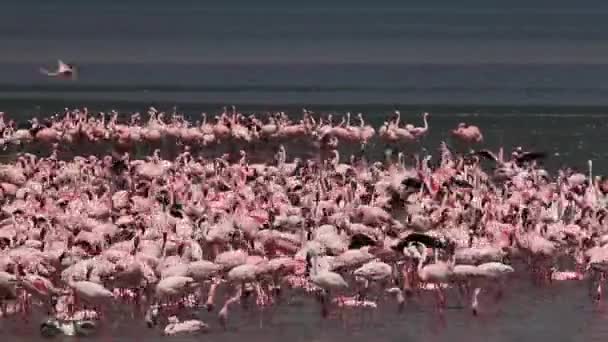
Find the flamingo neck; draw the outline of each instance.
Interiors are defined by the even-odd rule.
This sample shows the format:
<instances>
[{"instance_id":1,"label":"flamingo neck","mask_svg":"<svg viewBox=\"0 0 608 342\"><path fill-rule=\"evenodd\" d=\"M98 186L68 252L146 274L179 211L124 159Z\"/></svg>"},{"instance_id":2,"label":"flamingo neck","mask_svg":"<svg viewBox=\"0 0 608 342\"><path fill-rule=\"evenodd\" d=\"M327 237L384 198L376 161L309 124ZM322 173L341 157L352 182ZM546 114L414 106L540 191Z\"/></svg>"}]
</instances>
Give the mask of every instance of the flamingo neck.
<instances>
[{"instance_id":1,"label":"flamingo neck","mask_svg":"<svg viewBox=\"0 0 608 342\"><path fill-rule=\"evenodd\" d=\"M311 271L311 275L314 276L316 276L317 275L319 270L318 269L318 255L316 254L314 254L312 258L312 263L313 263Z\"/></svg>"},{"instance_id":2,"label":"flamingo neck","mask_svg":"<svg viewBox=\"0 0 608 342\"><path fill-rule=\"evenodd\" d=\"M426 260L427 256L427 251L426 246L422 245L422 251L420 259L419 259L417 268L419 272L423 267L423 265Z\"/></svg>"}]
</instances>

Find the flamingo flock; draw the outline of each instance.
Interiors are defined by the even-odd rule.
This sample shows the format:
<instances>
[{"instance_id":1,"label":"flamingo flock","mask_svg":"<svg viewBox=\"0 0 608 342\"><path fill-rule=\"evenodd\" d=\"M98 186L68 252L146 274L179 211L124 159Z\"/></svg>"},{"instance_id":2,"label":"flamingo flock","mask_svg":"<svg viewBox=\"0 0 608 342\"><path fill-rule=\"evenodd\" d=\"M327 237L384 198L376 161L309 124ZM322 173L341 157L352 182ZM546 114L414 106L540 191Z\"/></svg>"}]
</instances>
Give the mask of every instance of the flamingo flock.
<instances>
[{"instance_id":1,"label":"flamingo flock","mask_svg":"<svg viewBox=\"0 0 608 342\"><path fill-rule=\"evenodd\" d=\"M225 109L212 124L204 119L192 125L177 113L167 119L153 108L146 123L136 112L127 123L120 123L117 113L92 115L86 109L70 111L45 119L32 119L30 128L19 128L0 114L3 147L48 144L48 156L20 153L0 168L0 320L26 319L36 312L49 318L39 327L42 335L88 335L111 320L131 319L168 335L197 333L229 327L233 310L264 310L281 305L294 296L314 297L322 317L331 318L348 308L372 310L383 304L402 311L413 296L433 292L439 314L454 299L476 316L485 313L481 298L493 293L498 303L513 273L527 274L538 287L554 281L589 281L592 299L600 300L608 266L608 228L606 203L608 180L594 175L590 161L588 174L562 168L554 177L541 167L544 154L516 149L508 159L485 149L458 154L442 142L434 164L431 155L409 161L403 153L379 162L352 155L347 164L341 158L337 142L366 144L377 132L357 114L358 124L351 125L349 113L336 125L330 116L318 119L306 110L301 121L294 122L280 112L265 121ZM198 147L238 142L270 144L296 138L310 139L319 149L318 158L289 160L287 148L279 144L274 160L252 163L253 155L243 150L212 159L198 155ZM414 142L428 132L428 114L423 115L424 126L401 125L399 112L378 130L378 138L391 142ZM154 144L169 137L178 140L179 155L164 160L159 149L139 160L126 150L137 143ZM59 149L83 142L105 141L112 145L113 153L59 158ZM452 133L470 146L478 146L483 140L479 127L461 124ZM204 310L215 313L218 322L203 322L196 313Z\"/></svg>"},{"instance_id":2,"label":"flamingo flock","mask_svg":"<svg viewBox=\"0 0 608 342\"><path fill-rule=\"evenodd\" d=\"M250 145L276 143L298 139L309 142L314 146L325 149L336 149L339 142L366 144L376 135L376 130L371 126L366 124L361 113L357 114L355 123L348 112L339 123L334 122L332 114L315 119L313 113L304 110L301 121L293 121L283 112L269 114L265 121L253 115L245 115L232 106L231 110L226 109L219 115L215 116L212 123L203 112L200 120L194 123L189 122L184 116L174 112L169 114L150 108L145 120L140 113L133 113L127 122L121 124L118 112L90 114L86 108L79 110L66 110L47 119L40 120L36 118L31 119L28 125L18 125L15 121L7 120L4 113L0 111L0 147L6 150L11 147L22 147L37 143L47 145L110 142L117 149L129 149L138 144L154 145L168 139L193 147L213 147L228 143L241 143ZM413 142L424 136L428 130L427 113L423 114L424 126L416 127L412 124L400 125L400 115L397 110L394 118L379 129L378 138L387 143L404 143ZM469 131L454 132L454 137L469 142Z\"/></svg>"}]
</instances>

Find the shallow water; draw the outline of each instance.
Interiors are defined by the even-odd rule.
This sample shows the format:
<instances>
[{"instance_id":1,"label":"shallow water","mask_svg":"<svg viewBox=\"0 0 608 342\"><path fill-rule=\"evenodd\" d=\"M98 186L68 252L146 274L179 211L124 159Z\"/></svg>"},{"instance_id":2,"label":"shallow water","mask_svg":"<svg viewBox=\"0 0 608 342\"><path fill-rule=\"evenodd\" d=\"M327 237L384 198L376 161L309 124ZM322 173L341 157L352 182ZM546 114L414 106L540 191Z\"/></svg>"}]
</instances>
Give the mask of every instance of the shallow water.
<instances>
[{"instance_id":1,"label":"shallow water","mask_svg":"<svg viewBox=\"0 0 608 342\"><path fill-rule=\"evenodd\" d=\"M594 174L608 174L608 134L608 122L605 115L597 113L585 114L552 113L553 108L545 108L546 112L533 112L544 108L526 108L522 111L505 108L491 108L487 110L483 107L472 108L454 107L400 107L402 114L402 122L412 123L417 126L422 126L421 110L427 110L431 112L429 119L430 130L428 134L420 143L414 144L388 146L376 140L372 141L366 150L366 157L374 160L383 159L385 148L391 148L396 151L405 151L408 159L413 161L413 154L427 151L436 153L441 141L446 141L455 151L468 151L471 147L460 144L450 136L449 131L462 122L478 125L483 132L484 142L475 148L487 148L496 152L499 147L504 147L507 154L519 145L525 149L547 152L549 156L544 163L548 169L553 170L565 166L587 173L587 160L593 160ZM396 107L390 106L345 106L317 106L307 107L320 112L364 112L367 122L377 129ZM21 113L20 119L33 115L47 115L53 110L61 110L61 105L54 102L43 103L39 114L25 109L32 107L30 103L8 102L5 107L8 113ZM126 111L145 111L149 103L117 104L87 102L90 109L106 110L116 108ZM220 108L216 105L188 104L177 107L186 112L193 121L200 119L199 113L204 110L215 114ZM286 142L289 158L301 155L309 157L316 155L315 149L306 144ZM240 110L260 112L272 109L289 111L293 116L300 116L302 107L284 106L241 106ZM206 150L217 155L230 151L238 151L243 145L224 144ZM352 153L358 153L360 146L342 144L344 161ZM266 149L269 159L279 143L275 144L257 144L256 150ZM172 110L170 106L161 104L160 109ZM93 151L89 148L81 151ZM108 150L96 148L102 152Z\"/></svg>"},{"instance_id":2,"label":"shallow water","mask_svg":"<svg viewBox=\"0 0 608 342\"><path fill-rule=\"evenodd\" d=\"M223 332L218 326L215 314L201 311L200 318L212 326L211 332L201 336L163 337L160 331L147 329L141 321L115 321L106 336L97 336L84 339L94 341L131 341L135 339L150 341L162 340L187 341L211 340L221 342L241 341L245 338L249 341L338 341L346 338L350 341L467 341L476 342L549 341L605 341L608 335L606 302L596 306L590 300L585 282L563 282L543 287L533 286L524 274L518 273L508 283L508 288L503 298L497 302L492 294L482 294L480 314L476 317L472 315L469 309L459 306L456 296L450 291L447 308L442 316L434 310L435 298L427 291L422 296L410 299L403 313L398 313L393 303L387 298L376 311L353 310L348 312L345 324L335 316L325 321L320 318L317 303L295 299L285 305L265 312L261 324L256 307L245 311L237 305L231 313L228 330ZM40 340L37 334L37 323L33 321L25 327L16 328L12 323L0 321L4 336L20 340Z\"/></svg>"}]
</instances>

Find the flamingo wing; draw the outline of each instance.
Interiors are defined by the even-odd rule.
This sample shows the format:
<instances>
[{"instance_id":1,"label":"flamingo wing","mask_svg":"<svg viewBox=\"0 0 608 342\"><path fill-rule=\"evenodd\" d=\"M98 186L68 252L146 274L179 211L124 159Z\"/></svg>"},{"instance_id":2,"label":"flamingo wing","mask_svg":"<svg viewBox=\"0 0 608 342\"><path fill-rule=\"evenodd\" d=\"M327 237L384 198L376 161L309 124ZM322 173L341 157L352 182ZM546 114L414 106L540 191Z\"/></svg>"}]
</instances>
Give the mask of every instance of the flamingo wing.
<instances>
[{"instance_id":1,"label":"flamingo wing","mask_svg":"<svg viewBox=\"0 0 608 342\"><path fill-rule=\"evenodd\" d=\"M488 150L482 150L474 152L473 153L474 155L481 156L489 160L496 162L498 161L498 159L495 154Z\"/></svg>"},{"instance_id":2,"label":"flamingo wing","mask_svg":"<svg viewBox=\"0 0 608 342\"><path fill-rule=\"evenodd\" d=\"M47 76L56 76L59 74L55 72L51 72L44 68L41 68L39 69L41 73Z\"/></svg>"},{"instance_id":3,"label":"flamingo wing","mask_svg":"<svg viewBox=\"0 0 608 342\"><path fill-rule=\"evenodd\" d=\"M447 243L441 239L426 234L418 233L411 233L403 239L395 246L393 248L398 251L401 251L411 243L420 243L430 248L447 248Z\"/></svg>"},{"instance_id":4,"label":"flamingo wing","mask_svg":"<svg viewBox=\"0 0 608 342\"><path fill-rule=\"evenodd\" d=\"M71 72L72 70L72 68L62 61L60 60L58 60L58 73Z\"/></svg>"},{"instance_id":5,"label":"flamingo wing","mask_svg":"<svg viewBox=\"0 0 608 342\"><path fill-rule=\"evenodd\" d=\"M407 187L416 188L420 189L423 185L423 182L418 179L409 177L407 178L406 178L400 183L403 185Z\"/></svg>"},{"instance_id":6,"label":"flamingo wing","mask_svg":"<svg viewBox=\"0 0 608 342\"><path fill-rule=\"evenodd\" d=\"M358 249L365 246L374 246L376 245L376 241L367 235L360 233L356 233L358 234L354 234L351 238L351 241L348 248L351 249Z\"/></svg>"},{"instance_id":7,"label":"flamingo wing","mask_svg":"<svg viewBox=\"0 0 608 342\"><path fill-rule=\"evenodd\" d=\"M451 183L459 187L463 188L467 188L472 189L473 187L473 185L469 183L469 182L465 180L452 177L451 179Z\"/></svg>"},{"instance_id":8,"label":"flamingo wing","mask_svg":"<svg viewBox=\"0 0 608 342\"><path fill-rule=\"evenodd\" d=\"M543 159L547 157L547 154L543 152L525 152L523 153L517 157L517 162L519 163L523 163L534 160Z\"/></svg>"}]
</instances>

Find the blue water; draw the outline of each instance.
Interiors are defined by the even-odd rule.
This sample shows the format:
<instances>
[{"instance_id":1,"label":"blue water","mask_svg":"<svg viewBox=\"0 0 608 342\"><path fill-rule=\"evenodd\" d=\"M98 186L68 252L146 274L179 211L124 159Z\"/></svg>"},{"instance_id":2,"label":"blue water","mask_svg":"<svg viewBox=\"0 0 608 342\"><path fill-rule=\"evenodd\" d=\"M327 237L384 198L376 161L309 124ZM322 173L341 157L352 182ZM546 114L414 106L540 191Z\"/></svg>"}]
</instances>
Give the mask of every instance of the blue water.
<instances>
[{"instance_id":1,"label":"blue water","mask_svg":"<svg viewBox=\"0 0 608 342\"><path fill-rule=\"evenodd\" d=\"M213 3L206 1L114 1L97 2L24 0L3 5L0 15L0 94L3 98L58 97L77 103L83 99L164 100L178 102L293 104L495 104L515 106L540 105L569 105L590 106L607 105L608 53L607 3L588 1L581 5L556 0L549 6L520 1L499 4L483 1L436 1L429 3L418 1L334 2L310 1L293 2L266 1L258 2L232 1ZM40 66L52 67L58 57L80 66L80 80L74 84L46 79L37 72Z\"/></svg>"},{"instance_id":2,"label":"blue water","mask_svg":"<svg viewBox=\"0 0 608 342\"><path fill-rule=\"evenodd\" d=\"M557 65L469 64L460 65L398 64L307 64L293 63L277 65L227 64L172 64L144 63L126 64L122 63L102 64L81 62L78 82L47 80L40 75L35 64L0 64L1 73L0 90L3 96L55 96L64 95L68 98L106 98L138 100L163 100L181 102L222 102L280 104L394 104L474 104L497 105L566 105L595 106L608 104L608 65L579 65L561 64Z\"/></svg>"}]
</instances>

